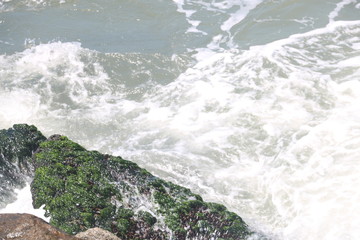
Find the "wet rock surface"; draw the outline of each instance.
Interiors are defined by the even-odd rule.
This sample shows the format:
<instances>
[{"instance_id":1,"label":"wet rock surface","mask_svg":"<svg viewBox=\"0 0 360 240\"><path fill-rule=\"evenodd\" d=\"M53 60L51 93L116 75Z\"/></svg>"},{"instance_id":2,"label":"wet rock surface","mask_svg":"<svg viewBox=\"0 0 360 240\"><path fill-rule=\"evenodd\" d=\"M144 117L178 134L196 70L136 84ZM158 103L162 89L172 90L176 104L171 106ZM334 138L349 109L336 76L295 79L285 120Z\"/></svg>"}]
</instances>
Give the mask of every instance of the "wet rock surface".
<instances>
[{"instance_id":1,"label":"wet rock surface","mask_svg":"<svg viewBox=\"0 0 360 240\"><path fill-rule=\"evenodd\" d=\"M33 177L31 188L34 208L40 208L43 204L46 211L46 217L51 217L50 224L68 234L73 235L90 229L99 227L114 234L122 240L138 239L177 240L189 239L204 240L215 239L242 240L253 234L238 214L230 212L222 205L214 203L204 202L200 196L183 187L163 180L151 174L134 163L118 157L87 150L78 144L61 135L54 135L47 139L33 126L22 124L7 130L0 130L0 178L2 185L0 189L0 203L4 203L6 196L11 199L11 191L17 186L22 186L28 179ZM35 220L27 215L21 215L27 217L28 225L22 225L24 230L31 232L44 224L44 231L49 231L49 238L38 239L51 239L51 230L45 227L46 223L41 220ZM12 235L16 240L17 234L3 231L1 237L5 239ZM13 222L20 220L20 215L15 216L4 216ZM94 234L92 229L87 236ZM30 221L35 227L29 227ZM52 232L56 235L62 232ZM71 236L64 235L64 239Z\"/></svg>"},{"instance_id":2,"label":"wet rock surface","mask_svg":"<svg viewBox=\"0 0 360 240\"><path fill-rule=\"evenodd\" d=\"M195 239L199 240L218 239L245 239L250 233L247 226L239 216L227 210L223 205L204 202L200 196L193 193L188 189L165 181L154 176L134 163L115 156L105 155L95 151L88 151L83 147L64 136L55 135L42 143L34 156L36 169L35 177L32 183L33 204L37 208L45 204L46 215L51 217L51 224L72 235L93 227L100 227L109 231L123 239Z\"/></svg>"},{"instance_id":3,"label":"wet rock surface","mask_svg":"<svg viewBox=\"0 0 360 240\"><path fill-rule=\"evenodd\" d=\"M40 240L78 240L78 239L63 232L51 226L43 220L39 218L29 214L0 214L0 239L3 240Z\"/></svg>"},{"instance_id":4,"label":"wet rock surface","mask_svg":"<svg viewBox=\"0 0 360 240\"><path fill-rule=\"evenodd\" d=\"M38 147L40 143L46 139L36 128L36 127L23 124L18 124L7 130L0 130L0 203L0 208L5 207L6 203L15 199L14 189L24 187L26 182L32 176L33 172L32 155Z\"/></svg>"},{"instance_id":5,"label":"wet rock surface","mask_svg":"<svg viewBox=\"0 0 360 240\"><path fill-rule=\"evenodd\" d=\"M80 239L87 240L122 240L116 236L108 231L104 230L100 228L91 228L84 232L79 233L76 235L74 236Z\"/></svg>"}]
</instances>

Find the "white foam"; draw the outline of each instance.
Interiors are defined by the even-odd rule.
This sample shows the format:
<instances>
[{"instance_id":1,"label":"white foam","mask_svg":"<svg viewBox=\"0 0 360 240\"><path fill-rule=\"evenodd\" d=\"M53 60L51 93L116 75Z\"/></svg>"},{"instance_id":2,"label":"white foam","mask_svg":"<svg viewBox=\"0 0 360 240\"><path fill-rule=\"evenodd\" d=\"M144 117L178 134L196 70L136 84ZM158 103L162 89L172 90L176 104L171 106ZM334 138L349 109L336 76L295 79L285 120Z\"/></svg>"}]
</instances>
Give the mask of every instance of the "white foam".
<instances>
[{"instance_id":1,"label":"white foam","mask_svg":"<svg viewBox=\"0 0 360 240\"><path fill-rule=\"evenodd\" d=\"M264 1L260 0L255 0L257 1L251 0L253 1L243 1L239 3L238 1L231 1L230 0L231 4L227 4L230 2L226 0L226 8L232 7L235 5L239 6L239 10L231 15L221 26L222 31L228 31L235 25L239 23L248 15L250 11Z\"/></svg>"},{"instance_id":2,"label":"white foam","mask_svg":"<svg viewBox=\"0 0 360 240\"><path fill-rule=\"evenodd\" d=\"M223 202L239 213L253 226L261 226L261 230L280 239L340 239L344 237L356 240L360 233L357 227L359 210L359 194L350 182L360 183L357 179L359 155L356 150L360 142L360 120L356 113L360 110L359 64L357 43L359 43L359 21L349 22L334 22L323 28L300 34L262 46L253 47L246 51L226 51L214 54L186 71L174 82L147 96L142 106L149 109L130 122L142 131L125 144L133 151L119 150L120 155L128 156L142 164L203 193L206 199Z\"/></svg>"},{"instance_id":3,"label":"white foam","mask_svg":"<svg viewBox=\"0 0 360 240\"><path fill-rule=\"evenodd\" d=\"M19 189L15 190L17 197L16 201L7 205L4 209L0 209L0 213L26 213L31 214L43 219L48 222L50 221L50 218L43 216L45 215L45 211L42 206L40 209L34 209L32 205L32 197L30 189L30 185L28 184L27 186L22 189Z\"/></svg>"},{"instance_id":4,"label":"white foam","mask_svg":"<svg viewBox=\"0 0 360 240\"><path fill-rule=\"evenodd\" d=\"M338 66L341 67L358 67L360 62L360 56L358 56L356 57L350 58L342 61L338 63Z\"/></svg>"},{"instance_id":5,"label":"white foam","mask_svg":"<svg viewBox=\"0 0 360 240\"><path fill-rule=\"evenodd\" d=\"M359 170L357 162L359 155L356 149L360 146L359 123L359 117L353 112L359 110L360 92L357 90L360 82L354 81L341 84L334 89L334 93L339 101L326 120L319 124L300 140L293 143L289 150L281 158L298 159L291 168L284 168L280 173L275 175L272 181L273 189L273 200L286 221L284 231L284 239L341 239L345 237L356 239L360 233L356 227L360 220L357 216L360 212L360 206L358 202L360 198L360 194L351 187L360 183L357 175Z\"/></svg>"},{"instance_id":6,"label":"white foam","mask_svg":"<svg viewBox=\"0 0 360 240\"><path fill-rule=\"evenodd\" d=\"M1 94L13 100L20 99L20 104L9 101L16 108L21 105L24 113L2 115L7 124L23 117L37 124L50 133L59 132L81 141L91 148L104 149L135 161L162 177L187 186L202 194L206 200L221 202L244 217L252 226L283 240L339 239L343 237L358 239L359 193L353 186L358 184L360 131L360 123L358 115L360 103L359 83L359 21L347 22L331 22L325 27L243 51L234 50L218 52L207 49L208 56L180 75L175 81L165 85L149 85L144 96L136 100L126 99L118 88L114 90L104 69L97 61L96 53L82 48L78 43L54 43L35 46L21 53L1 57ZM223 39L221 34L213 38L217 45ZM4 107L4 112L12 110Z\"/></svg>"},{"instance_id":7,"label":"white foam","mask_svg":"<svg viewBox=\"0 0 360 240\"><path fill-rule=\"evenodd\" d=\"M40 100L39 96L28 91L22 90L7 92L0 92L0 103L1 101L0 110L0 124L2 128L6 128L11 126L15 122L19 123L20 122L27 122L32 120L36 116L40 109Z\"/></svg>"},{"instance_id":8,"label":"white foam","mask_svg":"<svg viewBox=\"0 0 360 240\"><path fill-rule=\"evenodd\" d=\"M184 7L185 3L184 0L173 0L177 6L177 11L181 13L184 13L186 18L187 22L191 25L186 32L189 33L193 32L194 33L201 33L205 35L207 35L207 33L203 31L202 31L197 28L201 21L197 20L192 20L191 17L196 11L196 10L189 9L185 10Z\"/></svg>"},{"instance_id":9,"label":"white foam","mask_svg":"<svg viewBox=\"0 0 360 240\"><path fill-rule=\"evenodd\" d=\"M64 4L68 1L66 0L24 0L20 1L6 0L1 0L0 3L0 12L6 12L13 11L16 9L20 8L24 8L24 7L29 10L40 10L45 8L46 7L56 5Z\"/></svg>"},{"instance_id":10,"label":"white foam","mask_svg":"<svg viewBox=\"0 0 360 240\"><path fill-rule=\"evenodd\" d=\"M207 37L210 34L204 30L200 30L203 20L201 16L205 11L205 16L209 15L220 16L224 16L228 19L217 22L214 21L215 26L213 26L214 29L219 28L223 33L213 37L211 41L207 44L206 48L189 49L189 51L197 50L194 56L198 61L206 58L214 53L223 51L223 48L219 45L223 43L227 46L234 47L230 37L231 35L230 30L234 25L239 24L251 11L264 0L244 0L238 1L234 0L228 1L214 1L210 2L199 0L192 0L188 1L178 0L173 0L177 7L177 12L184 13L187 21L191 26L187 29L186 33L199 33ZM194 14L198 12L198 15Z\"/></svg>"},{"instance_id":11,"label":"white foam","mask_svg":"<svg viewBox=\"0 0 360 240\"><path fill-rule=\"evenodd\" d=\"M329 23L334 22L336 17L337 17L340 12L345 6L350 4L352 3L356 4L357 2L357 0L342 0L342 1L336 4L336 8L331 12L330 12L328 16L329 20Z\"/></svg>"},{"instance_id":12,"label":"white foam","mask_svg":"<svg viewBox=\"0 0 360 240\"><path fill-rule=\"evenodd\" d=\"M2 84L0 88L0 97L3 103L7 103L0 106L1 111L0 116L2 123L10 122L14 123L23 122L36 123L43 114L54 114L60 116L66 116L70 110L76 111L82 105L86 105L93 104L94 109L102 107L102 103L112 99L114 97L106 95L110 91L107 82L108 77L98 63L86 62L90 60L93 52L82 48L79 43L69 43L53 42L55 43L43 44L31 47L20 53L8 56L4 55L0 57L0 76L2 79ZM61 105L64 107L61 111L55 109Z\"/></svg>"}]
</instances>

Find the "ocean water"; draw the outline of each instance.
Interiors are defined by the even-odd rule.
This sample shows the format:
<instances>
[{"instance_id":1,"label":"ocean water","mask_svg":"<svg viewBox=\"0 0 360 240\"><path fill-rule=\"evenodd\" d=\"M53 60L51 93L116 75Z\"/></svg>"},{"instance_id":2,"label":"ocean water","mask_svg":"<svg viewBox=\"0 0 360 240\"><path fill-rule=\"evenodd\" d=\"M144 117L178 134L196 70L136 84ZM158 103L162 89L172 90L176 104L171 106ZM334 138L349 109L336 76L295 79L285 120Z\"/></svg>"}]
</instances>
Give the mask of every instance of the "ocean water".
<instances>
[{"instance_id":1,"label":"ocean water","mask_svg":"<svg viewBox=\"0 0 360 240\"><path fill-rule=\"evenodd\" d=\"M0 0L0 129L8 128L17 123L35 124L46 136L57 133L66 135L89 149L121 156L137 163L159 177L187 187L203 196L205 200L221 203L244 218L251 228L273 240L360 240L360 148L360 0L165 0ZM30 204L28 209L18 209L15 204L29 202L26 188L19 192L19 200L1 211L33 211Z\"/></svg>"}]
</instances>

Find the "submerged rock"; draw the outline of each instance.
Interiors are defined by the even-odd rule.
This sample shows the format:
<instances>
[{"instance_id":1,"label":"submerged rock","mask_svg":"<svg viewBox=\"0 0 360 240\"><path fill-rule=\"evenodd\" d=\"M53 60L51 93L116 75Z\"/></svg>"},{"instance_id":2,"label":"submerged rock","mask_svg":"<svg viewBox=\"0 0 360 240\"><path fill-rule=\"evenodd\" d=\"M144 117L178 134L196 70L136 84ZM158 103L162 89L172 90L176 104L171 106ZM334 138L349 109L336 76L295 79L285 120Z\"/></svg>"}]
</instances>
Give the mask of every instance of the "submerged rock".
<instances>
[{"instance_id":1,"label":"submerged rock","mask_svg":"<svg viewBox=\"0 0 360 240\"><path fill-rule=\"evenodd\" d=\"M39 147L39 143L47 139L36 129L36 127L23 124L18 124L7 130L0 130L0 203L0 208L5 207L6 203L15 199L14 189L24 187L27 179L33 175L32 153Z\"/></svg>"},{"instance_id":2,"label":"submerged rock","mask_svg":"<svg viewBox=\"0 0 360 240\"><path fill-rule=\"evenodd\" d=\"M41 240L77 240L79 239L67 234L66 234L51 226L43 220L35 216L28 214L0 214L0 239L5 240Z\"/></svg>"},{"instance_id":3,"label":"submerged rock","mask_svg":"<svg viewBox=\"0 0 360 240\"><path fill-rule=\"evenodd\" d=\"M95 151L88 151L78 144L71 141L66 137L55 134L46 141L41 143L39 148L34 155L36 171L31 187L33 196L33 203L35 208L45 205L46 215L51 217L50 223L68 233L75 234L90 228L100 227L113 233L122 239L152 239L165 240L195 239L199 240L220 239L238 240L244 239L251 234L243 220L236 214L228 211L223 205L204 202L200 196L193 193L188 189L165 181L154 176L134 163L115 156L105 155Z\"/></svg>"}]
</instances>

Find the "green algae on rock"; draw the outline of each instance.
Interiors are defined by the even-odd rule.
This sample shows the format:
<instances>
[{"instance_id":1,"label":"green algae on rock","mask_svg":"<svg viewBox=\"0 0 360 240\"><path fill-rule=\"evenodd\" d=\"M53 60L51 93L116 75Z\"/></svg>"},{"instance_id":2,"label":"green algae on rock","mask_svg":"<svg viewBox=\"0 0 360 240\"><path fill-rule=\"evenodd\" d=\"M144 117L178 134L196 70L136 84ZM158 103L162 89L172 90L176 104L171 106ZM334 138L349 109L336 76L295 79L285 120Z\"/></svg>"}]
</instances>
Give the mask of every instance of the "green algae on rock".
<instances>
[{"instance_id":1,"label":"green algae on rock","mask_svg":"<svg viewBox=\"0 0 360 240\"><path fill-rule=\"evenodd\" d=\"M74 234L96 226L112 232L123 239L172 239L176 240L185 239L222 239L237 240L244 239L251 234L243 220L237 215L226 210L223 205L204 202L200 196L193 193L188 189L163 180L154 176L134 163L115 156L105 155L95 151L88 151L78 144L73 142L66 137L58 135L54 135L42 143L34 156L36 169L35 176L31 186L33 197L33 203L36 208L45 205L46 215L51 217L50 223L68 233Z\"/></svg>"},{"instance_id":2,"label":"green algae on rock","mask_svg":"<svg viewBox=\"0 0 360 240\"><path fill-rule=\"evenodd\" d=\"M140 168L136 164L118 157L101 154L95 151L88 151L78 144L63 136L55 135L47 139L33 126L22 124L7 130L0 130L0 179L8 184L1 185L1 198L9 196L13 188L21 186L25 183L25 178L33 176L34 165L36 170L32 190L35 208L44 204L48 216L51 216L51 224L71 234L77 233L93 227L99 227L109 230L124 239L242 239L250 233L247 227L240 217L233 213L227 211L224 206L217 204L204 202L199 195L193 194L189 189L167 182L152 175L144 169ZM34 158L33 164L31 157L37 148Z\"/></svg>"},{"instance_id":3,"label":"green algae on rock","mask_svg":"<svg viewBox=\"0 0 360 240\"><path fill-rule=\"evenodd\" d=\"M9 200L14 200L15 196L14 189L17 188L24 187L27 179L32 176L33 172L32 155L38 147L41 142L47 139L39 132L35 126L31 126L24 124L16 124L12 128L5 130L0 130L0 203L0 208L4 207Z\"/></svg>"}]
</instances>

